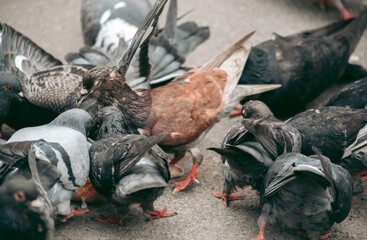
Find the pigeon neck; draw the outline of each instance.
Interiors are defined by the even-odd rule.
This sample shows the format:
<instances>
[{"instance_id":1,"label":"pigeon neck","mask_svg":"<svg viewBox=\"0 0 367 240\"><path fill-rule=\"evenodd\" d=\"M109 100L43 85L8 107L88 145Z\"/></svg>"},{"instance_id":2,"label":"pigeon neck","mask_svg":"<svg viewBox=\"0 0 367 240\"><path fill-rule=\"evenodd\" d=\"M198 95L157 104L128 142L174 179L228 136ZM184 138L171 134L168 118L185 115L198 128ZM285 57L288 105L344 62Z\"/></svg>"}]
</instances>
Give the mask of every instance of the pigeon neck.
<instances>
[{"instance_id":1,"label":"pigeon neck","mask_svg":"<svg viewBox=\"0 0 367 240\"><path fill-rule=\"evenodd\" d=\"M126 122L128 124L133 128L143 128L145 125L149 115L151 106L151 98L148 90L138 90L134 91L125 83L118 81L116 81L113 91L105 91L102 97L99 98L99 103L103 106L114 106L118 107L123 114Z\"/></svg>"},{"instance_id":2,"label":"pigeon neck","mask_svg":"<svg viewBox=\"0 0 367 240\"><path fill-rule=\"evenodd\" d=\"M139 133L136 128L130 125L130 123L129 119L125 115L121 114L117 115L112 115L104 118L100 128L96 137L96 141L97 140L108 137L115 134L137 134Z\"/></svg>"}]
</instances>

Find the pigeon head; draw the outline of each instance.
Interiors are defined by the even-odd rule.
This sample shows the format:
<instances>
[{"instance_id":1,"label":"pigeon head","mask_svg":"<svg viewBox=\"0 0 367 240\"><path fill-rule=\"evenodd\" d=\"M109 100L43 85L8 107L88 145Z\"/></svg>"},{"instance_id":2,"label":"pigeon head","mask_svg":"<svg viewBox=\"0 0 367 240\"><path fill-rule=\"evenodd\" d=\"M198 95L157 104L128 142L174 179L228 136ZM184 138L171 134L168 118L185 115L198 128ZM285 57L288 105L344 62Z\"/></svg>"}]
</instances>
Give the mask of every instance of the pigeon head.
<instances>
[{"instance_id":1,"label":"pigeon head","mask_svg":"<svg viewBox=\"0 0 367 240\"><path fill-rule=\"evenodd\" d=\"M36 208L37 208L37 202L38 192L36 187L34 183L25 179L21 177L11 179L3 185L1 187L1 196L3 196L1 200L2 204L9 204L14 205L18 208L25 208L30 206Z\"/></svg>"},{"instance_id":2,"label":"pigeon head","mask_svg":"<svg viewBox=\"0 0 367 240\"><path fill-rule=\"evenodd\" d=\"M44 197L41 196L34 181L18 176L12 178L0 187L0 202L2 215L1 218L2 225L0 227L0 238L3 239L51 239L53 235L54 229L53 211L51 205L49 207L45 201Z\"/></svg>"},{"instance_id":3,"label":"pigeon head","mask_svg":"<svg viewBox=\"0 0 367 240\"><path fill-rule=\"evenodd\" d=\"M21 85L14 75L12 75L6 72L0 72L0 109L1 107L0 116L0 124L4 122L6 120L8 112L9 112L11 102L16 99L18 99L21 97L18 95L22 90Z\"/></svg>"},{"instance_id":4,"label":"pigeon head","mask_svg":"<svg viewBox=\"0 0 367 240\"><path fill-rule=\"evenodd\" d=\"M89 73L84 77L83 82L83 88L81 92L81 97L78 102L80 105L85 99L90 98L99 99L103 99L106 92L116 91L116 84L120 84L124 85L125 79L119 72L116 68L104 67L96 67L91 69Z\"/></svg>"},{"instance_id":5,"label":"pigeon head","mask_svg":"<svg viewBox=\"0 0 367 240\"><path fill-rule=\"evenodd\" d=\"M245 118L249 118L256 119L265 118L269 117L274 116L272 112L266 104L260 101L256 100L252 101L249 101L245 103L242 107L241 113L244 119Z\"/></svg>"},{"instance_id":6,"label":"pigeon head","mask_svg":"<svg viewBox=\"0 0 367 240\"><path fill-rule=\"evenodd\" d=\"M77 108L69 110L68 110L62 113L49 124L55 125L69 127L80 132L86 136L93 124L93 120L89 113L82 109L78 109Z\"/></svg>"}]
</instances>

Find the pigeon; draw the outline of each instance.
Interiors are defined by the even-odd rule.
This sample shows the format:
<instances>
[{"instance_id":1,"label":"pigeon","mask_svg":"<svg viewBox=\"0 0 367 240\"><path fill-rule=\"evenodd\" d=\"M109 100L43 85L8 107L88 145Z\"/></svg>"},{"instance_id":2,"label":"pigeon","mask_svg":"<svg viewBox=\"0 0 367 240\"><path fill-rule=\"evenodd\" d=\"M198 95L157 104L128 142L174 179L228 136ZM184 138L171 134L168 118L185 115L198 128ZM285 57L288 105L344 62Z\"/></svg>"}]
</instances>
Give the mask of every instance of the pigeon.
<instances>
[{"instance_id":1,"label":"pigeon","mask_svg":"<svg viewBox=\"0 0 367 240\"><path fill-rule=\"evenodd\" d=\"M79 109L72 109L62 113L51 122L47 124L35 127L30 127L21 129L15 132L7 142L7 144L17 142L43 140L48 144L40 144L36 149L36 156L53 164L57 167L61 174L60 180L47 192L48 197L53 205L57 207L57 213L66 217L62 218L63 223L69 218L76 214L86 213L89 209L81 210L70 209L70 201L75 189L84 185L88 178L90 166L90 161L88 147L87 134L89 129L93 124L93 119L85 110Z\"/></svg>"},{"instance_id":2,"label":"pigeon","mask_svg":"<svg viewBox=\"0 0 367 240\"><path fill-rule=\"evenodd\" d=\"M158 197L162 195L170 178L168 163L168 157L156 144L162 140L168 133L164 133L154 136L145 136L140 134L135 130L136 133L129 133L129 129L124 128L126 119L117 107L112 106L101 109L96 116L98 124L96 141L92 145L90 149L91 165L91 171L90 176L91 182L97 191L116 206L117 210L117 216L99 218L95 218L96 221L122 224L122 220L127 216L130 210L129 206L135 203L140 204L144 212L151 215L150 220L155 218L172 216L176 213L167 213L165 207L162 211L154 210L153 203Z\"/></svg>"},{"instance_id":3,"label":"pigeon","mask_svg":"<svg viewBox=\"0 0 367 240\"><path fill-rule=\"evenodd\" d=\"M366 153L367 153L366 142L367 124L362 128L360 129L358 133L354 142L345 149L343 155L340 160L340 165L351 173L355 184L354 187L354 193L358 193L363 192L364 188L363 189L362 181L366 181L367 158Z\"/></svg>"},{"instance_id":4,"label":"pigeon","mask_svg":"<svg viewBox=\"0 0 367 240\"><path fill-rule=\"evenodd\" d=\"M228 201L233 200L242 199L242 196L232 196L231 192L235 191L237 187L242 188L249 185L254 189L259 191L267 170L275 159L282 154L292 152L301 152L302 142L300 133L295 127L277 119L266 105L260 101L247 101L242 108L242 112L243 120L231 127L226 134L222 143L221 148L208 148L220 154L223 162L222 168L225 180L222 193L213 193L214 196L223 199L227 207Z\"/></svg>"},{"instance_id":5,"label":"pigeon","mask_svg":"<svg viewBox=\"0 0 367 240\"><path fill-rule=\"evenodd\" d=\"M48 198L46 193L59 179L61 174L56 167L51 165L51 163L37 158L35 150L39 145L48 144L42 140L37 141L32 141L18 142L0 145L0 200L2 213L0 217L0 239L53 239L54 229L54 216L53 207Z\"/></svg>"},{"instance_id":6,"label":"pigeon","mask_svg":"<svg viewBox=\"0 0 367 240\"><path fill-rule=\"evenodd\" d=\"M80 88L81 76L75 78L79 75L72 73L77 72L82 75L82 69L70 66L63 66L61 62L36 44L31 40L8 25L2 23L1 28L3 32L1 46L4 59L6 63L6 72L13 74L21 85L21 96L22 94L21 103L17 104L26 109L33 105L58 113L62 112L75 106L78 96L78 87Z\"/></svg>"},{"instance_id":7,"label":"pigeon","mask_svg":"<svg viewBox=\"0 0 367 240\"><path fill-rule=\"evenodd\" d=\"M54 221L52 217L52 207L49 214L39 210L43 203L35 184L22 178L15 178L3 184L0 188L0 200L1 206L0 208L2 212L0 219L0 235L1 239L22 239L43 240L50 239L51 235L53 238L53 225ZM50 229L46 221L51 222L52 229Z\"/></svg>"},{"instance_id":8,"label":"pigeon","mask_svg":"<svg viewBox=\"0 0 367 240\"><path fill-rule=\"evenodd\" d=\"M355 170L350 171L356 179L360 176L356 174L365 169L364 164L364 140L367 110L363 109L358 110L341 107L324 107L310 110L300 113L284 122L280 121L274 117L269 108L263 103L259 101L249 101L243 105L243 113L244 119L232 126L223 140L221 148L209 148L222 155L223 169L225 180L223 193L213 193L217 197L222 198L227 202L233 197L227 194L236 189L227 184L231 179L225 171L229 171L228 168L234 172L240 171L244 173L242 165L246 164L246 172L255 172L251 177L256 179L257 187L246 179L246 186L250 185L258 191L259 185L263 180L264 174L258 173L258 164L265 173L273 160L277 157L284 153L291 152L300 152L308 156L314 153L311 147L315 146L323 151L323 154L331 159L334 163L341 164L345 169ZM267 161L264 152L270 157L271 161ZM229 164L225 162L231 161L241 162ZM243 182L236 186L243 187ZM256 160L253 164L249 159ZM361 186L356 183L356 189ZM239 157L240 154L247 157ZM253 158L248 157L249 153ZM261 128L261 124L266 126ZM258 142L256 146L254 141ZM260 144L261 148L257 145Z\"/></svg>"},{"instance_id":9,"label":"pigeon","mask_svg":"<svg viewBox=\"0 0 367 240\"><path fill-rule=\"evenodd\" d=\"M0 24L1 39L0 50L0 106L2 110L0 114L0 126L4 123L15 129L45 124L53 120L57 115L57 113L43 108L31 103L32 100L31 93L34 89L25 82L27 78L17 67L22 68L29 76L33 72L45 70L61 64L61 62L48 53L29 39L6 24ZM33 118L28 118L31 113ZM23 79L24 81L22 86Z\"/></svg>"},{"instance_id":10,"label":"pigeon","mask_svg":"<svg viewBox=\"0 0 367 240\"><path fill-rule=\"evenodd\" d=\"M145 16L149 12L150 4L148 0L111 0L107 1L95 0L86 0L82 1L81 16L82 28L85 47L81 48L78 53L70 53L65 56L67 62L71 64L88 65L100 65L109 66L113 65L127 47ZM132 79L134 82L127 82L132 89L143 88L150 88L152 84L156 84L173 78L186 72L186 68L180 66L184 63L186 56L202 43L209 38L209 27L200 27L194 22L186 22L176 27L177 17L177 0L171 0L166 19L166 24L163 29L157 30L149 41L149 47L145 45L140 52L136 54L142 60L136 60L131 64L130 68L139 68L135 71L135 77L128 76L127 80ZM144 65L148 58L152 67L151 71ZM149 51L148 56L145 54Z\"/></svg>"},{"instance_id":11,"label":"pigeon","mask_svg":"<svg viewBox=\"0 0 367 240\"><path fill-rule=\"evenodd\" d=\"M260 226L259 235L251 240L264 240L264 230L267 223L272 224L276 222L281 223L284 227L304 231L307 236L311 239L320 239L331 235L328 231L335 222L340 223L347 217L351 208L353 189L352 177L347 170L338 165L331 163L329 159L319 153L308 157L300 153L287 153L277 158L267 172L262 190L260 195L261 201L264 204L258 222Z\"/></svg>"},{"instance_id":12,"label":"pigeon","mask_svg":"<svg viewBox=\"0 0 367 240\"><path fill-rule=\"evenodd\" d=\"M367 99L364 93L367 87L367 77L364 78L349 84L345 86L341 89L333 96L331 98L327 104L325 105L330 106L335 106L348 107L354 109L360 109L365 108L365 107L367 103Z\"/></svg>"},{"instance_id":13,"label":"pigeon","mask_svg":"<svg viewBox=\"0 0 367 240\"><path fill-rule=\"evenodd\" d=\"M64 111L70 109L77 107L85 109L93 116L97 110L93 101L84 101L83 82L90 78L98 78L100 71L106 71L103 67L64 65L59 61L48 54L29 39L5 24L1 24L2 36L2 40L1 44L3 56L6 63L6 71L16 76L22 87L22 94L26 103L37 106L43 110L55 113L51 118ZM138 30L134 38L125 53L118 56L119 58L114 69L117 74L125 75L128 71L132 59L141 42L150 38L151 34L166 1L160 0L156 2ZM29 115L23 114L28 117L22 123L27 122ZM42 115L41 120L49 117Z\"/></svg>"},{"instance_id":14,"label":"pigeon","mask_svg":"<svg viewBox=\"0 0 367 240\"><path fill-rule=\"evenodd\" d=\"M325 10L325 5L327 5L338 9L338 10L341 14L344 20L348 20L356 17L359 15L356 13L349 13L344 6L342 2L342 0L311 0L314 2L319 2L320 6L321 9Z\"/></svg>"},{"instance_id":15,"label":"pigeon","mask_svg":"<svg viewBox=\"0 0 367 240\"><path fill-rule=\"evenodd\" d=\"M87 94L85 99L91 98L96 100L99 108L112 105L118 107L128 119L128 124L138 129L145 135L155 135L165 132L169 133L159 144L165 151L172 152L176 155L170 162L171 168L184 156L185 152L193 147L218 120L223 117L228 107L232 108L239 99L234 99L232 94L244 66L250 47L246 42L253 32L244 36L238 41L202 67L193 69L171 81L167 84L156 88L132 90L124 81L123 76L116 74L113 70L101 72L101 78L92 78L84 82L84 87ZM182 190L192 181L196 182L197 171L202 161L203 157L199 149L195 148L191 152L194 164L188 177L182 182L177 182L174 192ZM242 95L249 95L277 88L280 85L260 86L247 85L242 87ZM182 173L182 169L176 167L176 172Z\"/></svg>"},{"instance_id":16,"label":"pigeon","mask_svg":"<svg viewBox=\"0 0 367 240\"><path fill-rule=\"evenodd\" d=\"M275 118L273 114L266 104L260 101L248 101L243 105L241 113L244 119L242 122L247 130L255 136L258 142L262 145L264 149L271 157L274 160L279 156L284 153L291 152L301 152L302 143L301 136L299 132L296 128L281 121Z\"/></svg>"},{"instance_id":17,"label":"pigeon","mask_svg":"<svg viewBox=\"0 0 367 240\"><path fill-rule=\"evenodd\" d=\"M302 146L301 153L308 155L314 154L312 148L313 146L319 149L326 157L330 158L333 163L338 163L343 155L347 147L348 147L355 141L360 130L362 128L367 124L367 109L352 109L344 107L330 106L315 109L311 109L298 114L288 120L286 123L296 128L300 132L302 140Z\"/></svg>"},{"instance_id":18,"label":"pigeon","mask_svg":"<svg viewBox=\"0 0 367 240\"><path fill-rule=\"evenodd\" d=\"M317 147L326 157L330 158L333 163L338 163L344 153L345 149L355 141L359 130L365 126L367 122L367 109L352 109L344 107L331 106L308 110L300 113L283 122L273 118L272 112L263 102L257 101L249 101L243 105L243 112L244 120L242 121L246 129L255 135L259 135L263 134L260 139L259 136L255 137L273 159L285 152L300 152L308 156L313 154L312 146ZM247 117L252 122L251 118L261 120L254 120L259 122L255 127L260 126L264 122L268 124L269 132L273 132L280 128L282 129L282 134L268 134L264 131L259 133L247 128L252 125L245 122ZM284 142L278 150L275 146L279 146L282 141ZM247 132L242 131L241 136L247 134Z\"/></svg>"},{"instance_id":19,"label":"pigeon","mask_svg":"<svg viewBox=\"0 0 367 240\"><path fill-rule=\"evenodd\" d=\"M310 102L331 85L343 76L347 70L353 72L358 67L355 65L348 64L348 59L355 49L367 25L367 10L363 10L357 18L346 21L339 22L320 28L284 37L274 33L274 39L262 43L252 48L247 62L240 79L239 84L264 84L277 83L282 84L282 87L274 91L267 93L261 95L259 99L268 105L275 115L280 118L288 118L306 109L306 104Z\"/></svg>"},{"instance_id":20,"label":"pigeon","mask_svg":"<svg viewBox=\"0 0 367 240\"><path fill-rule=\"evenodd\" d=\"M218 198L223 199L225 206L229 206L229 201L244 199L242 195L233 195L231 194L239 188L243 188L246 186L250 186L259 192L260 190L267 171L273 162L273 160L263 148L259 142L250 134L243 134L244 132L249 133L242 122L236 122L227 132L220 148L211 147L207 149L216 152L221 155L222 163L222 169L224 178L223 189L222 193L213 192L213 195Z\"/></svg>"}]
</instances>

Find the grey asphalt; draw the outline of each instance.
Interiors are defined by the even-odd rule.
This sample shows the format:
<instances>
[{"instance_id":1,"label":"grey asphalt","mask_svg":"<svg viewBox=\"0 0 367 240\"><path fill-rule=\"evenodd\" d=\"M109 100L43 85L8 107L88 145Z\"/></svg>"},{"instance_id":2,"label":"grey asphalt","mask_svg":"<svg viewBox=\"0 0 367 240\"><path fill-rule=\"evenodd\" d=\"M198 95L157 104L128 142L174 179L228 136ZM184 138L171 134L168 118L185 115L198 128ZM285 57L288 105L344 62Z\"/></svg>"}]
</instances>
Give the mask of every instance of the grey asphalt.
<instances>
[{"instance_id":1,"label":"grey asphalt","mask_svg":"<svg viewBox=\"0 0 367 240\"><path fill-rule=\"evenodd\" d=\"M169 211L178 212L177 216L146 222L147 216L137 207L133 207L133 211L124 221L124 225L103 224L90 220L102 212L113 215L116 209L110 204L89 204L90 213L72 218L66 223L56 225L55 239L212 239L250 239L258 234L257 220L261 211L255 206L258 202L258 196L250 189L240 190L239 193L246 195L244 200L232 202L228 208L224 207L223 202L211 196L213 191L221 191L223 182L220 158L214 153L204 150L208 147L219 146L226 131L238 118L230 119L226 118L220 121L208 134L199 146L204 152L204 162L198 171L200 184L192 184L184 191L172 194L172 185L176 180L172 180L164 195L155 204L157 210L167 206ZM271 38L272 31L285 35L321 26L342 19L335 9L322 10L310 0L179 0L179 15L194 9L184 20L194 20L201 25L210 25L211 38L189 56L185 66L195 66L203 64L241 36L253 30L257 31L251 40L254 45ZM83 45L80 24L80 0L0 0L0 21L9 24L58 58L63 60L66 53L76 50ZM344 222L331 227L332 239L367 239L366 219L367 213L366 192L353 196L353 206L350 214ZM266 227L265 236L269 239L293 240L305 238L290 230L281 229L279 225ZM356 62L367 68L367 31L363 36L354 54ZM367 0L349 0L344 4L352 11L358 11L367 6ZM187 175L192 165L192 160L188 157L179 162ZM329 91L309 106L316 106L323 103L337 87L334 87Z\"/></svg>"}]
</instances>

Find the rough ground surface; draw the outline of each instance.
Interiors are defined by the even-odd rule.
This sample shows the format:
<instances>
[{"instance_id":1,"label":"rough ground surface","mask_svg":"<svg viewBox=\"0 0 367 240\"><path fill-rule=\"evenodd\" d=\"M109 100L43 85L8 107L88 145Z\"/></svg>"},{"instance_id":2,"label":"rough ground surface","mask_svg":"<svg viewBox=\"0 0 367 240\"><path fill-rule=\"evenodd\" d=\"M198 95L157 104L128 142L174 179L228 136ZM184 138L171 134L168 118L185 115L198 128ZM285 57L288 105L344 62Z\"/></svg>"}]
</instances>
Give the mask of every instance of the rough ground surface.
<instances>
[{"instance_id":1,"label":"rough ground surface","mask_svg":"<svg viewBox=\"0 0 367 240\"><path fill-rule=\"evenodd\" d=\"M213 191L221 191L223 181L220 159L216 154L205 150L207 147L219 145L226 131L237 119L223 119L209 133L200 145L205 155L204 161L198 172L200 184L192 184L184 191L173 195L172 186L176 180L172 180L164 195L154 205L158 210L168 205L168 211L176 211L178 216L146 222L147 217L137 206L124 221L124 225L103 224L92 221L92 217L99 216L99 213L114 214L115 210L111 204L89 204L90 213L70 219L67 223L57 224L55 236L56 240L67 239L224 239L249 239L257 235L258 231L257 219L261 211L254 206L258 203L258 196L250 188L240 192L247 196L245 200L233 202L226 209L222 202L211 195ZM335 9L321 10L317 5L308 0L179 0L179 15L194 9L184 20L193 19L202 25L210 25L211 38L190 56L186 66L201 65L244 34L256 29L257 33L251 39L254 45L270 38L272 32L286 35L321 26L342 19ZM80 21L80 0L10 0L1 0L0 21L8 23L61 60L68 51L76 51L82 44ZM366 192L354 196L352 212L343 223L334 225L331 231L334 239L367 239L366 219L367 209ZM265 236L269 239L306 239L289 230L281 230L279 226L267 226ZM367 31L362 38L354 54L360 63L367 68ZM367 0L348 0L345 4L348 9L358 11L367 5ZM187 174L192 166L191 159L187 158L179 162ZM330 96L330 92L324 95L324 100ZM320 104L320 99L312 104Z\"/></svg>"}]
</instances>

